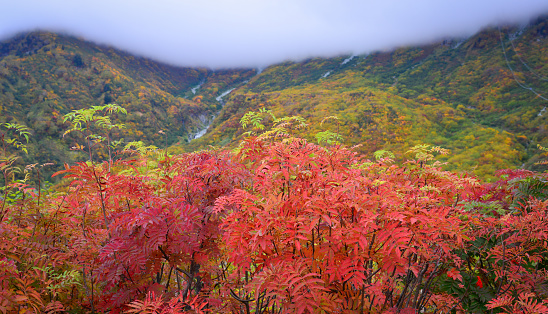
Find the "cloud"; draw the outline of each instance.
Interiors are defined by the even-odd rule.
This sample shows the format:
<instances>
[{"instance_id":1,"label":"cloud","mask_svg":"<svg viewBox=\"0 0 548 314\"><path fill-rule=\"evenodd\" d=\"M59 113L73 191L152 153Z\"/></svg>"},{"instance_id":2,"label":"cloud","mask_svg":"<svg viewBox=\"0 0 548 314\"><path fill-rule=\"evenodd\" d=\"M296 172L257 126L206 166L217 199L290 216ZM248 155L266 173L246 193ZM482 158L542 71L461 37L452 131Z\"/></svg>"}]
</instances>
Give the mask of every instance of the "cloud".
<instances>
[{"instance_id":1,"label":"cloud","mask_svg":"<svg viewBox=\"0 0 548 314\"><path fill-rule=\"evenodd\" d=\"M521 23L542 14L548 13L548 0L325 0L157 0L153 1L137 0L49 0L4 0L0 14L0 38L6 38L18 32L40 29L69 33L103 44L107 44L140 55L177 65L219 67L251 67L262 66L286 60L297 60L314 56L331 56L343 53L364 53L406 45L426 43L445 37L456 36L469 36L486 26L501 23Z\"/></svg>"}]
</instances>

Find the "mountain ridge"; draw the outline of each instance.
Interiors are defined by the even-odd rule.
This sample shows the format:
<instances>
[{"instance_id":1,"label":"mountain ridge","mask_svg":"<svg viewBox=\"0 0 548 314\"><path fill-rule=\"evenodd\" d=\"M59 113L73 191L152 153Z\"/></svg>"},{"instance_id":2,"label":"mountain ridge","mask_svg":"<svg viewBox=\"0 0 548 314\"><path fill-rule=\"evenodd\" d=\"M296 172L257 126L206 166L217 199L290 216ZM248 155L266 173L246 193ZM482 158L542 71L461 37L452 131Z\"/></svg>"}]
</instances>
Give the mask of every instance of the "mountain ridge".
<instances>
[{"instance_id":1,"label":"mountain ridge","mask_svg":"<svg viewBox=\"0 0 548 314\"><path fill-rule=\"evenodd\" d=\"M361 145L360 152L371 154L378 149L391 150L402 157L412 145L424 143L449 148L453 154L441 160L448 162L448 168L472 172L482 177L488 177L501 167L517 167L536 168L535 162L543 158L536 145L548 146L546 121L542 111L548 104L515 82L520 80L541 91L548 91L548 84L534 76L548 75L548 17L541 17L525 27L513 26L486 29L468 38L447 39L431 44L362 55L349 55L330 58L312 58L299 62L290 61L272 65L264 69L235 69L215 70L168 65L72 37L45 32L24 33L0 43L0 122L17 121L30 127L35 134L29 155L43 162L52 160L58 164L77 160L83 156L68 150L70 140L60 136L68 126L62 122L62 116L70 111L104 103L117 103L130 111L127 117L120 116L120 122L128 124L128 130L116 135L131 140L138 140L164 147L166 139L157 132L167 131L167 141L174 152L188 151L215 146L232 146L245 134L238 121L246 111L267 108L278 116L302 115L311 125L298 135L315 142L314 134L334 125L324 125L320 123L325 117L335 115L339 117L338 129L347 145ZM194 140L195 134L208 128L204 136ZM221 101L216 99L224 92L230 91ZM509 59L508 65L503 58L503 51Z\"/></svg>"}]
</instances>

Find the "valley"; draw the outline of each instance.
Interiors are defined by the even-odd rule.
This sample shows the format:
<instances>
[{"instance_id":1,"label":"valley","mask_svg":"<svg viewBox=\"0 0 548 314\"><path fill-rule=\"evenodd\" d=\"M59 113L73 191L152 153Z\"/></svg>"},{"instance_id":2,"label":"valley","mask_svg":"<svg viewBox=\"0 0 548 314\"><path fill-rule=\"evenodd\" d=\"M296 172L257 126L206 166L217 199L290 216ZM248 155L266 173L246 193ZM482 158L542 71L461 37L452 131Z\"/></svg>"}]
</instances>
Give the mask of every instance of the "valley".
<instances>
[{"instance_id":1,"label":"valley","mask_svg":"<svg viewBox=\"0 0 548 314\"><path fill-rule=\"evenodd\" d=\"M0 122L16 122L31 128L30 153L22 158L26 162L54 162L56 167L82 159L82 155L68 149L76 139L62 136L68 127L62 117L70 111L115 102L128 110L128 115L116 117L128 127L114 134L127 142L138 140L164 148L165 142L159 131L167 132L167 142L173 152L191 151L212 145L233 147L245 131L239 127L239 120L245 112L262 108L269 109L277 116L302 115L311 126L298 135L313 141L316 132L336 128L347 146L359 145L358 151L369 155L378 150L389 150L403 156L410 147L422 143L440 146L451 150L451 155L445 157L446 169L466 171L485 178L492 176L497 169L522 167L536 170L535 162L543 158L536 145L548 145L545 111L548 86L548 61L547 18L540 18L526 26L511 26L487 29L467 39L447 39L424 46L400 48L393 51L328 58L313 58L299 62L287 62L260 69L238 69L214 70L203 68L184 68L167 65L68 36L44 32L22 34L0 44ZM339 117L337 125L319 123L328 116Z\"/></svg>"}]
</instances>

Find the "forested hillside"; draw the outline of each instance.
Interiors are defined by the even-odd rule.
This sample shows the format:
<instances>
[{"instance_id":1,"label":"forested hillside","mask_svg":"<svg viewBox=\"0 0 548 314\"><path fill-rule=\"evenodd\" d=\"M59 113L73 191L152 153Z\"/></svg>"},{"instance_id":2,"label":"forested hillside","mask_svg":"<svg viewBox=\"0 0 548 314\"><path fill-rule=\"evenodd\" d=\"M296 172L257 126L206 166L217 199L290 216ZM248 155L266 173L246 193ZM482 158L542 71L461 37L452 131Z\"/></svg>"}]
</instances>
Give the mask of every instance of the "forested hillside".
<instances>
[{"instance_id":1,"label":"forested hillside","mask_svg":"<svg viewBox=\"0 0 548 314\"><path fill-rule=\"evenodd\" d=\"M541 156L536 144L548 145L545 108L548 104L548 18L541 18L527 25L487 29L469 38L448 39L426 46L401 48L394 51L326 59L316 58L297 63L289 62L271 66L225 98L227 104L205 137L186 146L187 151L211 144L225 145L241 137L244 131L237 123L246 111L269 108L277 117L299 115L307 119L309 126L301 133L310 140L316 132L327 129L341 133L344 143L351 145L361 144L359 150L367 154L382 149L403 153L416 144L425 143L442 146L453 151L446 159L448 168L470 171L482 177L489 177L496 169L522 167L539 169L533 165ZM339 118L338 123L320 123L324 118L335 115Z\"/></svg>"},{"instance_id":2,"label":"forested hillside","mask_svg":"<svg viewBox=\"0 0 548 314\"><path fill-rule=\"evenodd\" d=\"M120 114L114 118L125 126L124 130L114 129L114 138L124 138L126 142L140 140L150 145L165 146L166 137L158 133L161 129L167 134L167 144L189 140L212 116L219 109L215 97L225 90L234 87L247 78L255 74L255 70L236 70L214 71L203 68L185 68L170 66L144 58L137 57L113 48L97 45L77 38L44 32L35 32L20 35L0 43L0 123L17 123L29 127L31 133L28 153L22 157L25 162L53 162L59 170L63 163L82 159L80 152L68 150L79 141L77 132L62 136L69 127L69 123L64 123L64 115L72 111L110 103L116 103L128 110L128 115ZM195 98L199 92L203 97Z\"/></svg>"},{"instance_id":3,"label":"forested hillside","mask_svg":"<svg viewBox=\"0 0 548 314\"><path fill-rule=\"evenodd\" d=\"M415 145L423 143L441 146L451 150L446 169L472 172L484 178L490 177L497 169L522 167L539 170L535 163L541 156L536 144L548 146L545 109L548 103L548 18L541 18L526 25L487 29L469 38L448 39L424 46L400 48L394 51L332 58L315 58L299 62L287 62L270 66L259 74L256 69L220 70L174 67L72 37L43 32L23 34L0 43L0 122L15 122L29 127L31 132L29 151L23 160L27 162L54 162L57 166L83 158L83 154L69 149L78 141L78 133L63 135L71 126L62 118L70 111L113 102L128 110L128 114L118 114L113 117L127 128L113 130L113 137L162 147L175 144L173 151L191 151L212 145L233 147L246 131L239 126L240 118L249 110L269 109L278 117L300 115L310 124L299 134L312 141L318 131L329 130L340 134L342 143L361 146L357 150L369 155L378 150L389 150L401 155ZM200 139L191 140L211 122L208 133ZM338 117L322 124L323 119L331 116ZM222 101L218 97L233 89Z\"/></svg>"}]
</instances>

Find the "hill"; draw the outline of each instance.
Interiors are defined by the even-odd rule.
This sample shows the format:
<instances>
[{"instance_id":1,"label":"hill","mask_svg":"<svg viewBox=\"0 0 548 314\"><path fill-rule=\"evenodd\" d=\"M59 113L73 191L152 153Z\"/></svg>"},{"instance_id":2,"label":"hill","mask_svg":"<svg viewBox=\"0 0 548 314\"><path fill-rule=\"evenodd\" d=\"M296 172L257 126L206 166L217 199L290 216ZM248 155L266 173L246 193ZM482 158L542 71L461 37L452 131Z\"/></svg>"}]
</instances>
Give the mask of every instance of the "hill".
<instances>
[{"instance_id":1,"label":"hill","mask_svg":"<svg viewBox=\"0 0 548 314\"><path fill-rule=\"evenodd\" d=\"M347 145L361 144L360 151L368 154L381 149L402 153L418 143L437 145L450 149L452 153L446 160L448 169L459 169L473 172L482 177L490 177L497 169L522 167L540 169L533 164L542 157L536 144L548 145L545 110L548 102L548 19L544 17L532 22L528 25L486 29L470 38L448 39L420 47L405 47L393 51L326 59L316 58L300 62L288 62L271 66L226 97L226 105L205 136L183 147L188 151L213 144L230 146L245 133L238 122L245 112L262 108L270 109L277 116L300 115L307 119L310 126L298 134L312 140L317 132L329 128L333 131L338 129ZM334 115L340 119L338 125L320 123L325 118Z\"/></svg>"},{"instance_id":2,"label":"hill","mask_svg":"<svg viewBox=\"0 0 548 314\"><path fill-rule=\"evenodd\" d=\"M72 135L62 136L70 125L63 122L63 116L71 111L109 103L116 103L127 109L128 115L120 115L116 118L128 127L115 136L125 138L126 142L138 140L164 147L166 139L158 131L166 131L168 144L188 141L209 121L218 109L218 102L214 99L225 90L234 87L255 74L255 70L234 70L214 71L203 68L184 68L172 66L135 56L113 48L99 45L73 37L45 32L33 32L20 35L0 43L0 123L18 123L30 127L31 133L28 155L24 156L24 163L45 162L54 162L57 168L66 162L85 159L81 153L69 150L76 140ZM194 92L198 92L202 97L195 98Z\"/></svg>"}]
</instances>

